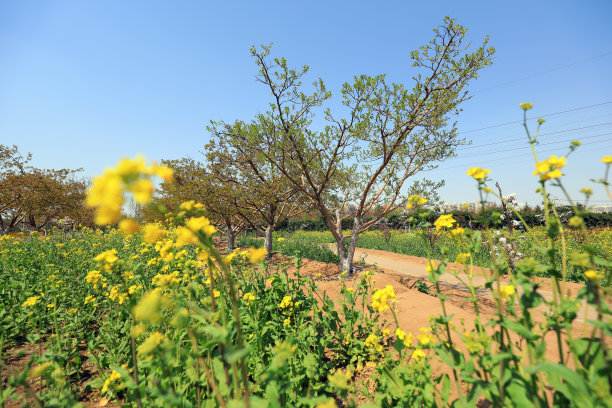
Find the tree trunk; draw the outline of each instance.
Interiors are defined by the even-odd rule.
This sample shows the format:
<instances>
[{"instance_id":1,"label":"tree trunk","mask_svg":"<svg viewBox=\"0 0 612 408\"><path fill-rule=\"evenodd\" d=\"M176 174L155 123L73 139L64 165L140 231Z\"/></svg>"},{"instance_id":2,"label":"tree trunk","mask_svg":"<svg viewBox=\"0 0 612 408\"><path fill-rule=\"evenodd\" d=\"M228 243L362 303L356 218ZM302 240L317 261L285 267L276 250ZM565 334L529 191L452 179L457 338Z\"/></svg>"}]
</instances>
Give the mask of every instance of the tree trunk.
<instances>
[{"instance_id":1,"label":"tree trunk","mask_svg":"<svg viewBox=\"0 0 612 408\"><path fill-rule=\"evenodd\" d=\"M348 270L349 276L353 274L353 266L352 268L355 252L356 246L358 239L359 235L359 231L362 221L361 216L357 215L354 218L353 227L351 235L351 240L350 240L346 258L346 262L349 267L348 269L342 269L344 270Z\"/></svg>"},{"instance_id":2,"label":"tree trunk","mask_svg":"<svg viewBox=\"0 0 612 408\"><path fill-rule=\"evenodd\" d=\"M339 259L339 264L341 272L348 271L350 274L352 271L352 264L353 263L349 262L344 241L341 235L341 238L336 240L337 246L337 252Z\"/></svg>"},{"instance_id":3,"label":"tree trunk","mask_svg":"<svg viewBox=\"0 0 612 408\"><path fill-rule=\"evenodd\" d=\"M270 224L268 224L265 230L265 237L264 246L267 252L266 258L267 256L268 260L272 255L273 243L273 226Z\"/></svg>"},{"instance_id":4,"label":"tree trunk","mask_svg":"<svg viewBox=\"0 0 612 408\"><path fill-rule=\"evenodd\" d=\"M233 251L235 247L235 234L231 227L230 229L228 226L226 235L227 239L227 247L229 251Z\"/></svg>"},{"instance_id":5,"label":"tree trunk","mask_svg":"<svg viewBox=\"0 0 612 408\"><path fill-rule=\"evenodd\" d=\"M351 239L347 250L343 236L340 216L337 210L337 231L340 238L336 239L337 243L337 253L340 261L339 264L341 271L341 273L347 270L350 277L353 273L353 263L357 241L359 234L359 229L362 223L361 216L356 215L354 218L353 229L351 235Z\"/></svg>"}]
</instances>

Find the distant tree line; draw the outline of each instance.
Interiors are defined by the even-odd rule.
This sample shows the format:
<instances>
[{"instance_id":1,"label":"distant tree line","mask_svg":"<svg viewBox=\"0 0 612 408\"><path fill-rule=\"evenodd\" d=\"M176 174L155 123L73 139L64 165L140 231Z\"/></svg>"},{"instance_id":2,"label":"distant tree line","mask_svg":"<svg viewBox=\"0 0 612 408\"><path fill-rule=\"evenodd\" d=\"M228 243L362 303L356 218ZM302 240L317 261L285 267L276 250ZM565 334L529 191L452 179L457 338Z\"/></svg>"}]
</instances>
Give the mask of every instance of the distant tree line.
<instances>
[{"instance_id":1,"label":"distant tree line","mask_svg":"<svg viewBox=\"0 0 612 408\"><path fill-rule=\"evenodd\" d=\"M487 226L501 228L505 228L505 220L501 218L503 212L501 207L493 207L477 212L472 212L463 210L449 211L460 227L475 229L483 229ZM422 209L410 214L400 213L390 214L383 221L389 229L405 229L417 227L420 223L425 222L432 224L439 217L440 212ZM321 217L313 217L308 219L296 219L288 220L278 225L277 230L293 232L298 230L311 231L327 231L327 225ZM583 216L585 224L588 228L607 227L612 227L612 213L587 213ZM541 208L528 208L518 211L528 227L544 226L545 222ZM571 206L558 206L557 210L565 224L573 213ZM343 229L352 229L352 219L344 219L342 224ZM521 221L516 214L512 214L511 221ZM564 214L572 214L564 218ZM364 220L372 219L374 217L368 217Z\"/></svg>"},{"instance_id":2,"label":"distant tree line","mask_svg":"<svg viewBox=\"0 0 612 408\"><path fill-rule=\"evenodd\" d=\"M39 230L54 225L93 225L93 212L84 205L84 198L88 183L77 175L82 169L73 170L67 169L41 169L30 165L32 154L22 155L16 145L10 146L0 145L0 235L7 233L24 229L33 230Z\"/></svg>"}]
</instances>

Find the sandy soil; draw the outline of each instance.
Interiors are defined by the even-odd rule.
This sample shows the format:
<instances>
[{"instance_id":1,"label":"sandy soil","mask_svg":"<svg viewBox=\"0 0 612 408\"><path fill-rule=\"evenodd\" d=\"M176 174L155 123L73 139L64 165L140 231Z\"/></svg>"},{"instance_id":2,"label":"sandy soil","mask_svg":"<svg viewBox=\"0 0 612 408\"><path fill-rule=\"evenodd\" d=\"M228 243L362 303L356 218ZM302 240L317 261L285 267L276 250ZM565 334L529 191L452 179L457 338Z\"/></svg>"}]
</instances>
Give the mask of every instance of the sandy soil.
<instances>
[{"instance_id":1,"label":"sandy soil","mask_svg":"<svg viewBox=\"0 0 612 408\"><path fill-rule=\"evenodd\" d=\"M427 281L426 267L428 260L424 258L399 254L387 251L356 248L355 259L364 259L367 264L374 265L385 271L403 274ZM440 279L446 285L458 288L464 288L464 284L460 280L467 281L467 276L465 272L465 266L451 263L445 268L448 272L442 275ZM492 298L491 292L483 286L491 273L487 268L474 267L472 272L474 285L481 288L476 292L484 297ZM533 278L539 284L538 293L548 300L553 300L552 282L549 278ZM560 282L562 293L569 297L576 297L578 292L584 285L571 282ZM597 320L595 308L589 307L583 301L576 323L585 323L584 317L586 312L587 320ZM536 309L543 314L549 309L546 305L542 305ZM510 276L506 276L501 279L502 286L510 281ZM436 266L441 262L433 261ZM454 273L459 273L455 277Z\"/></svg>"},{"instance_id":2,"label":"sandy soil","mask_svg":"<svg viewBox=\"0 0 612 408\"><path fill-rule=\"evenodd\" d=\"M357 267L357 271L352 278L344 279L348 288L357 284L362 273L368 269L374 272L375 288L383 288L387 285L393 285L397 297L395 305L399 326L408 333L420 334L419 329L430 325L430 317L442 315L441 301L434 295L435 287L428 281L425 267L428 259L382 251L358 249L358 254L367 255L365 262L370 265ZM467 290L463 288L458 279L447 272L442 277L440 284L441 291L448 299L445 305L447 315L453 315L452 320L461 332L474 329L475 310ZM336 301L340 298L339 266L310 260L303 260L300 272L301 276L309 276L316 280L320 290ZM479 311L483 322L493 318L497 308L490 291L483 287L477 294ZM547 345L547 357L554 361L559 361L559 353L555 333L551 331L543 338ZM539 292L547 299L552 298L552 285L550 279L538 278L540 285ZM563 291L569 296L574 296L584 286L576 283L563 282ZM373 369L366 369L354 378L355 384L365 381L372 390L371 376ZM485 277L490 272L484 268L475 268L473 274L476 285L484 285ZM452 378L450 368L434 359L432 365L435 374L446 373ZM384 311L383 315L384 321L383 326L388 327L393 334L395 327L394 319L390 311ZM582 337L585 329L593 330L583 324L575 324L572 330L573 337ZM534 315L535 322L544 322L547 306L543 304ZM418 291L416 285L419 281L427 284L431 294L426 294ZM450 264L446 270L462 271L465 266ZM568 366L573 366L566 349L563 357ZM454 333L453 340L463 350L462 342ZM457 394L454 385L451 389L451 398L455 398ZM512 341L519 343L519 336L511 336ZM595 318L594 311L590 310L588 318ZM280 255L275 254L273 262L280 260ZM480 401L480 406L486 406L486 401ZM510 279L505 276L502 285ZM358 397L359 402L363 402L363 397ZM288 272L295 273L295 267Z\"/></svg>"}]
</instances>

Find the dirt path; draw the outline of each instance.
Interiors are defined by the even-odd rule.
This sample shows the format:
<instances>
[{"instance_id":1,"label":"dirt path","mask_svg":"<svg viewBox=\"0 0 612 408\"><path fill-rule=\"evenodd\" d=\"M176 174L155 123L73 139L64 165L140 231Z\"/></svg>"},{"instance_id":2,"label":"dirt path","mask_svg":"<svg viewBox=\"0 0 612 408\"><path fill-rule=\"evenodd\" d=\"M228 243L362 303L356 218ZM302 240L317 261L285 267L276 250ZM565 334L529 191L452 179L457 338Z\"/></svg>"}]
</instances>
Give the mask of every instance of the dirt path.
<instances>
[{"instance_id":1,"label":"dirt path","mask_svg":"<svg viewBox=\"0 0 612 408\"><path fill-rule=\"evenodd\" d=\"M355 253L355 259L363 259L366 264L387 270L397 272L429 283L426 268L428 259L379 250L356 248ZM447 270L460 273L456 275L447 272L440 277L440 281L444 284L467 292L463 283L468 281L468 277L464 270L464 266L456 264L447 264ZM490 272L487 268L474 267L472 279L479 295L492 299L491 291L485 287L486 280L485 276L489 276ZM538 293L547 300L553 300L552 282L549 278L536 278L540 285ZM586 305L584 300L575 322L585 323L585 310L587 320L596 320L597 316L595 308ZM569 282L561 282L561 288L563 293L570 297L576 297L578 292L585 285ZM543 314L549 310L548 304L542 304L535 309ZM501 285L509 283L510 277L504 277ZM335 249L335 245L331 244L330 248ZM441 262L433 261L436 266ZM518 288L520 294L522 290Z\"/></svg>"}]
</instances>

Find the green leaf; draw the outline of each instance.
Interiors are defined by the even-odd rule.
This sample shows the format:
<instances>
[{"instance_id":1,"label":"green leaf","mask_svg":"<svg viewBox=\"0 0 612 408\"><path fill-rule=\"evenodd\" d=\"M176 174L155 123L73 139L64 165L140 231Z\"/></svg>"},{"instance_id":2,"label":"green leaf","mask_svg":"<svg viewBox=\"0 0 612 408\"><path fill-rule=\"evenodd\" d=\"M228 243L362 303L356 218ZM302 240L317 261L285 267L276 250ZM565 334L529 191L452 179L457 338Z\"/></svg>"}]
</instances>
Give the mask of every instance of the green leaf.
<instances>
[{"instance_id":1,"label":"green leaf","mask_svg":"<svg viewBox=\"0 0 612 408\"><path fill-rule=\"evenodd\" d=\"M542 371L548 373L547 378L550 385L565 396L569 400L574 402L578 407L585 408L593 406L588 385L577 373L566 366L550 362L542 362L529 370L535 372Z\"/></svg>"},{"instance_id":2,"label":"green leaf","mask_svg":"<svg viewBox=\"0 0 612 408\"><path fill-rule=\"evenodd\" d=\"M224 359L230 364L232 364L236 362L249 355L250 351L250 349L247 345L245 348L239 349L235 349L227 350L224 354Z\"/></svg>"},{"instance_id":3,"label":"green leaf","mask_svg":"<svg viewBox=\"0 0 612 408\"><path fill-rule=\"evenodd\" d=\"M449 400L450 392L450 385L451 387L449 376L445 373L442 378L442 401L446 401L445 402Z\"/></svg>"},{"instance_id":4,"label":"green leaf","mask_svg":"<svg viewBox=\"0 0 612 408\"><path fill-rule=\"evenodd\" d=\"M270 408L280 408L279 390L279 386L278 385L275 381L271 381L266 387L265 394L266 398L269 402L270 406Z\"/></svg>"},{"instance_id":5,"label":"green leaf","mask_svg":"<svg viewBox=\"0 0 612 408\"><path fill-rule=\"evenodd\" d=\"M518 378L514 377L516 378L512 378L509 384L506 388L507 393L506 394L508 398L512 401L512 406L524 408L534 407L534 405L529 398L525 383L523 379Z\"/></svg>"},{"instance_id":6,"label":"green leaf","mask_svg":"<svg viewBox=\"0 0 612 408\"><path fill-rule=\"evenodd\" d=\"M529 328L517 322L508 319L504 319L499 323L503 326L509 329L514 331L522 336L526 339L531 341L535 340L539 337L532 332L531 332Z\"/></svg>"}]
</instances>

